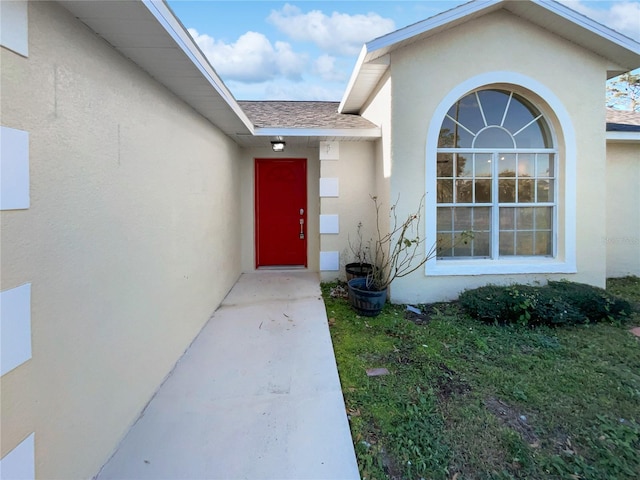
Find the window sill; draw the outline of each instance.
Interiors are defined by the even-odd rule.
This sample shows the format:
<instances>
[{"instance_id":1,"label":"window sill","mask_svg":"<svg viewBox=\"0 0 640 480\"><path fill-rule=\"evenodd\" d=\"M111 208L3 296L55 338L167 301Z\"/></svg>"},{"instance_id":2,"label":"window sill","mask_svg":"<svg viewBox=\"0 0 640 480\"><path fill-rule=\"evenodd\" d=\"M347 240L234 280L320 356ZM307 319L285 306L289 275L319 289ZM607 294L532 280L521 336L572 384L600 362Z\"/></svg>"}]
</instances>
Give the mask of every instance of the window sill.
<instances>
[{"instance_id":1,"label":"window sill","mask_svg":"<svg viewBox=\"0 0 640 480\"><path fill-rule=\"evenodd\" d=\"M524 274L577 273L575 262L563 261L557 259L517 258L512 259L490 260L432 260L428 262L425 268L425 276L451 276L520 274Z\"/></svg>"}]
</instances>

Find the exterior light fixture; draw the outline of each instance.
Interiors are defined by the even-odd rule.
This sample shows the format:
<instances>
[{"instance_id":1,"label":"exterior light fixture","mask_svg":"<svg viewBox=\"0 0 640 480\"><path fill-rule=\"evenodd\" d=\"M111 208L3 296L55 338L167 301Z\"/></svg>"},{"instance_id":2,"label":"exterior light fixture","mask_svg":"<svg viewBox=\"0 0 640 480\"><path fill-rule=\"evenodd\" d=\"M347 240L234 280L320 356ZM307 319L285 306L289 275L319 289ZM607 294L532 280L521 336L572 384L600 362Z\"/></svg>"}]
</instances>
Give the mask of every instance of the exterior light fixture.
<instances>
[{"instance_id":1,"label":"exterior light fixture","mask_svg":"<svg viewBox=\"0 0 640 480\"><path fill-rule=\"evenodd\" d=\"M285 148L286 143L282 140L279 140L275 141L271 141L272 150L275 152L283 152Z\"/></svg>"}]
</instances>

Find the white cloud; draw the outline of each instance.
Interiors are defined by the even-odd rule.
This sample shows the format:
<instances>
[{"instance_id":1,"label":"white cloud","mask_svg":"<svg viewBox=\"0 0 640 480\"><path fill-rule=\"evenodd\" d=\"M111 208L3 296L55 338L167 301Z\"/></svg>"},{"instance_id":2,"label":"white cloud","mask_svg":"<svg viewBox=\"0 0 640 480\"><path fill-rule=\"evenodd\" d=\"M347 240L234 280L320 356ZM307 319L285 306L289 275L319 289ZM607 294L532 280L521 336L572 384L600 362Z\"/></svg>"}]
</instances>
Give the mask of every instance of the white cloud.
<instances>
[{"instance_id":1,"label":"white cloud","mask_svg":"<svg viewBox=\"0 0 640 480\"><path fill-rule=\"evenodd\" d=\"M584 0L560 0L569 7L589 17L594 20L638 41L640 41L640 2L623 0L610 2L611 4L609 9L598 9L593 6L594 2L590 5Z\"/></svg>"},{"instance_id":2,"label":"white cloud","mask_svg":"<svg viewBox=\"0 0 640 480\"><path fill-rule=\"evenodd\" d=\"M235 80L252 83L261 82L281 76L296 80L300 80L308 62L306 54L296 54L287 42L276 42L274 47L265 35L250 31L240 36L235 43L227 44L208 35L199 33L194 29L188 29L190 34L216 70L218 74L226 80Z\"/></svg>"},{"instance_id":3,"label":"white cloud","mask_svg":"<svg viewBox=\"0 0 640 480\"><path fill-rule=\"evenodd\" d=\"M305 82L294 82L289 80L280 79L259 83L255 83L251 84L242 82L232 81L228 82L228 86L238 100L295 100L318 101L340 101L344 92L344 84L331 82L319 81L317 79L305 80Z\"/></svg>"},{"instance_id":4,"label":"white cloud","mask_svg":"<svg viewBox=\"0 0 640 480\"><path fill-rule=\"evenodd\" d=\"M321 84L310 82L303 84L274 83L267 86L266 90L267 98L277 100L296 100L319 101L337 101L341 100L344 90L344 84L329 86L325 84Z\"/></svg>"},{"instance_id":5,"label":"white cloud","mask_svg":"<svg viewBox=\"0 0 640 480\"><path fill-rule=\"evenodd\" d=\"M314 73L326 81L344 81L346 78L346 74L344 70L341 70L336 67L336 58L327 54L323 54L314 61Z\"/></svg>"},{"instance_id":6,"label":"white cloud","mask_svg":"<svg viewBox=\"0 0 640 480\"><path fill-rule=\"evenodd\" d=\"M384 18L377 14L373 13L351 15L335 12L328 16L321 11L314 10L304 14L297 6L286 4L280 11L272 11L267 19L281 31L296 41L310 41L326 52L341 55L357 55L361 49L364 43L394 30L396 25L392 19Z\"/></svg>"}]
</instances>

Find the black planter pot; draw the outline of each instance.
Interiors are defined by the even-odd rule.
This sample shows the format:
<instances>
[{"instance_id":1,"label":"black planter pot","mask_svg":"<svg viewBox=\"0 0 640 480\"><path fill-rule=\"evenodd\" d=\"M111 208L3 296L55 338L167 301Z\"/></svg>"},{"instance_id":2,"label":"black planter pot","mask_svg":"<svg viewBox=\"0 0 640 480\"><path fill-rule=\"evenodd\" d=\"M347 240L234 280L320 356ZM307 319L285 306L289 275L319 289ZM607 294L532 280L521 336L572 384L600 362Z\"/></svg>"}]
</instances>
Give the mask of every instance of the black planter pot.
<instances>
[{"instance_id":1,"label":"black planter pot","mask_svg":"<svg viewBox=\"0 0 640 480\"><path fill-rule=\"evenodd\" d=\"M345 266L346 276L347 282L355 278L363 278L372 272L372 265L368 263L359 263L350 263Z\"/></svg>"},{"instance_id":2,"label":"black planter pot","mask_svg":"<svg viewBox=\"0 0 640 480\"><path fill-rule=\"evenodd\" d=\"M376 316L380 313L386 302L387 293L387 289L380 291L368 290L366 284L366 278L355 278L348 281L349 299L351 305L358 314L371 317Z\"/></svg>"}]
</instances>

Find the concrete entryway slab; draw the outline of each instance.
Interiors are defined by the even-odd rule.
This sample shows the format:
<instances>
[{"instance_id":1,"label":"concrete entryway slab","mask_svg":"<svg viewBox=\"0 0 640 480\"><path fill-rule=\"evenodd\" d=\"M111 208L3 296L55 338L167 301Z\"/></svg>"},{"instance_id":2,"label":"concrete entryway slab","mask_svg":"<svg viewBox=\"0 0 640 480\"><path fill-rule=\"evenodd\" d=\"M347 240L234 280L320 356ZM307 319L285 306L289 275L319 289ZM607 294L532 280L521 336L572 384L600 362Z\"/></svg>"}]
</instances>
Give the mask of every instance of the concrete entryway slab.
<instances>
[{"instance_id":1,"label":"concrete entryway slab","mask_svg":"<svg viewBox=\"0 0 640 480\"><path fill-rule=\"evenodd\" d=\"M162 386L97 478L101 480L114 479L358 479L359 475L345 410L317 274L305 272L275 272L244 273Z\"/></svg>"}]
</instances>

